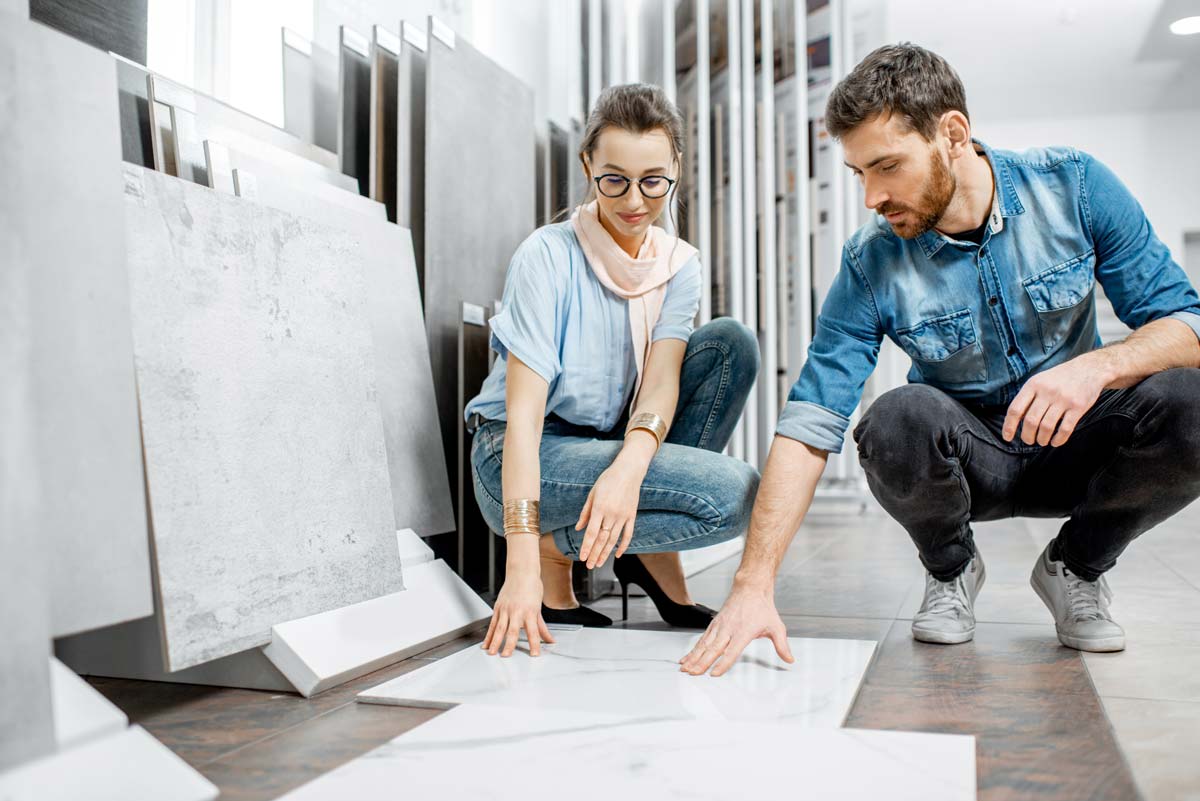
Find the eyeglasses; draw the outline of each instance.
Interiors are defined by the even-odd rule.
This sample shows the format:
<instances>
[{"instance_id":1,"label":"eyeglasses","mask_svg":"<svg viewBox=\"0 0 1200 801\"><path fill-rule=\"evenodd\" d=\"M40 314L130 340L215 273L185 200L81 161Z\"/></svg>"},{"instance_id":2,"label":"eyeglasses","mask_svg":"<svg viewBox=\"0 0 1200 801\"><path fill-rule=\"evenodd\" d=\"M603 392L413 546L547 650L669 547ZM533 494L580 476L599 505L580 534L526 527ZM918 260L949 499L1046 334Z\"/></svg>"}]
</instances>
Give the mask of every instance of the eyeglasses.
<instances>
[{"instance_id":1,"label":"eyeglasses","mask_svg":"<svg viewBox=\"0 0 1200 801\"><path fill-rule=\"evenodd\" d=\"M594 180L600 193L609 198L619 198L628 192L633 180L620 174L606 174L596 177ZM676 181L665 176L656 175L641 178L636 181L643 196L648 199L655 199L663 197L668 194Z\"/></svg>"}]
</instances>

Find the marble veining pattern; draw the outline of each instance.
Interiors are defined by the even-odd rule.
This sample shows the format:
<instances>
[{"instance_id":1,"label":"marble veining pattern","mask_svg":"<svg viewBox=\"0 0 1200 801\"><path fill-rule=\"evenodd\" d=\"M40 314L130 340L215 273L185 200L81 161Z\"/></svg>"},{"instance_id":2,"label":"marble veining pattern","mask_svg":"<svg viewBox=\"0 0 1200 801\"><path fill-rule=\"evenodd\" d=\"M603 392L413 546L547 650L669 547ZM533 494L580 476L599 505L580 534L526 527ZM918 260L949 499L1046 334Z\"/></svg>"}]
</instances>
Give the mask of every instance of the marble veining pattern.
<instances>
[{"instance_id":1,"label":"marble veining pattern","mask_svg":"<svg viewBox=\"0 0 1200 801\"><path fill-rule=\"evenodd\" d=\"M367 322L360 245L341 231L128 164L125 203L134 325L134 345L167 667L174 671L269 642L270 626L402 590L402 584L375 376L375 357Z\"/></svg>"},{"instance_id":2,"label":"marble veining pattern","mask_svg":"<svg viewBox=\"0 0 1200 801\"><path fill-rule=\"evenodd\" d=\"M875 642L849 640L789 639L796 661L790 666L779 660L768 640L754 641L731 671L721 678L690 676L679 671L678 661L698 638L700 633L587 629L555 632L558 643L546 647L537 659L522 649L507 659L489 655L474 644L431 665L361 693L360 702L443 707L465 702L534 709L573 709L633 718L787 721L814 727L841 727L876 648Z\"/></svg>"},{"instance_id":3,"label":"marble veining pattern","mask_svg":"<svg viewBox=\"0 0 1200 801\"><path fill-rule=\"evenodd\" d=\"M393 800L401 787L405 797L427 799L547 799L646 799L817 798L827 801L887 798L891 801L971 801L975 800L975 745L973 737L851 730L819 730L793 724L762 721L663 720L648 716L632 719L600 714L538 708L518 710L465 703L283 797L282 801Z\"/></svg>"}]
</instances>

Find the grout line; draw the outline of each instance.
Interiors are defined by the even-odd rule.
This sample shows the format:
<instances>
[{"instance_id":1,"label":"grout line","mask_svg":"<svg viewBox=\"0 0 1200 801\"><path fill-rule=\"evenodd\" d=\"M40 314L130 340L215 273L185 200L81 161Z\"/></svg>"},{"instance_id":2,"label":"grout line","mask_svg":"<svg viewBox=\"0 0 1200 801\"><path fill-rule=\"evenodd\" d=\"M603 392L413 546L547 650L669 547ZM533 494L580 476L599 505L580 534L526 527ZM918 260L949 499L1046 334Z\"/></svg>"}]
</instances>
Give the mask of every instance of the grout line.
<instances>
[{"instance_id":1,"label":"grout line","mask_svg":"<svg viewBox=\"0 0 1200 801\"><path fill-rule=\"evenodd\" d=\"M1113 723L1103 695L1101 696L1095 685L1087 660L1083 658L1083 652L1080 652L1080 659L1092 690L1104 719L1108 726L1108 730L1111 736L1128 774L1141 801L1145 801L1146 797L1136 774L1133 770L1128 753L1117 728Z\"/></svg>"},{"instance_id":2,"label":"grout line","mask_svg":"<svg viewBox=\"0 0 1200 801\"><path fill-rule=\"evenodd\" d=\"M1143 701L1157 703L1164 703L1181 704L1200 707L1200 699L1151 698L1147 697L1107 694L1109 695L1097 695L1103 700L1124 700Z\"/></svg>"}]
</instances>

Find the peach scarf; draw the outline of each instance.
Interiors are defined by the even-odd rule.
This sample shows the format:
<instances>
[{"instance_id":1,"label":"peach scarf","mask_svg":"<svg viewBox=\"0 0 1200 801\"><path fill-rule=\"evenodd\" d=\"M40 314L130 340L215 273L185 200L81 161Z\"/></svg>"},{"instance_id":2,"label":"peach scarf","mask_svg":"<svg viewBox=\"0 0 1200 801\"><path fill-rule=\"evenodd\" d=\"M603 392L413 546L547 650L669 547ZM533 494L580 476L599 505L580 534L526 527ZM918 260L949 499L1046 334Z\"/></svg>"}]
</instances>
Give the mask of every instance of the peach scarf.
<instances>
[{"instance_id":1,"label":"peach scarf","mask_svg":"<svg viewBox=\"0 0 1200 801\"><path fill-rule=\"evenodd\" d=\"M698 251L693 246L655 225L650 226L637 256L633 258L617 243L603 226L598 215L598 201L577 207L571 218L573 226L590 267L603 286L628 301L629 315L637 375L634 398L640 390L645 364L649 354L653 330L660 316L668 282Z\"/></svg>"}]
</instances>

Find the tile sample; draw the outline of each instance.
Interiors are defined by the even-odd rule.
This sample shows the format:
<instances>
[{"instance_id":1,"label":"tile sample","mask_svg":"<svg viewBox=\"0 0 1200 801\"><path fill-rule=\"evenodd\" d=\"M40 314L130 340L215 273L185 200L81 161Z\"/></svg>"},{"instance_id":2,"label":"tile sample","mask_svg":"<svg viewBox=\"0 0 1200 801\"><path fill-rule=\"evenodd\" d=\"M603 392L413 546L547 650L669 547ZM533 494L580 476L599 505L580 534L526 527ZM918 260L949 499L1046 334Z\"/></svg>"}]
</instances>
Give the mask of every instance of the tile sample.
<instances>
[{"instance_id":1,"label":"tile sample","mask_svg":"<svg viewBox=\"0 0 1200 801\"><path fill-rule=\"evenodd\" d=\"M370 168L370 104L371 92L370 43L364 36L342 25L340 31L339 54L338 137L338 161L340 170L346 175L356 178L360 194L370 196L369 176Z\"/></svg>"},{"instance_id":2,"label":"tile sample","mask_svg":"<svg viewBox=\"0 0 1200 801\"><path fill-rule=\"evenodd\" d=\"M376 24L372 29L370 48L369 156L369 196L386 205L390 222L396 222L397 128L398 58L401 47L399 36Z\"/></svg>"},{"instance_id":3,"label":"tile sample","mask_svg":"<svg viewBox=\"0 0 1200 801\"><path fill-rule=\"evenodd\" d=\"M397 90L396 223L412 230L417 271L423 293L424 287L424 247L425 225L424 221L425 121L425 94L427 37L422 29L405 20L401 25L400 50L397 60Z\"/></svg>"},{"instance_id":4,"label":"tile sample","mask_svg":"<svg viewBox=\"0 0 1200 801\"><path fill-rule=\"evenodd\" d=\"M336 116L338 65L336 56L285 27L282 31L282 56L285 130L302 140L332 152L337 149Z\"/></svg>"},{"instance_id":5,"label":"tile sample","mask_svg":"<svg viewBox=\"0 0 1200 801\"><path fill-rule=\"evenodd\" d=\"M56 659L50 659L50 668L55 737L58 750L69 748L110 735L119 734L128 727L128 719L125 714L70 669Z\"/></svg>"},{"instance_id":6,"label":"tile sample","mask_svg":"<svg viewBox=\"0 0 1200 801\"><path fill-rule=\"evenodd\" d=\"M117 68L110 56L31 24L25 36L42 66L35 80L40 87L35 118L22 117L19 124L37 132L37 154L27 153L27 164L35 171L22 195L19 217L29 233L29 254L37 259L33 288L35 396L40 418L37 445L44 486L57 488L52 501L42 505L43 525L55 563L49 577L53 635L57 637L146 616L152 613L143 474L134 383L130 309L121 206Z\"/></svg>"},{"instance_id":7,"label":"tile sample","mask_svg":"<svg viewBox=\"0 0 1200 801\"><path fill-rule=\"evenodd\" d=\"M146 68L112 53L117 69L119 114L123 160L146 167L154 168L154 147L152 139Z\"/></svg>"},{"instance_id":8,"label":"tile sample","mask_svg":"<svg viewBox=\"0 0 1200 801\"><path fill-rule=\"evenodd\" d=\"M365 260L361 245L345 232L127 164L125 178L125 229L129 252L135 355L157 574L157 602L166 643L166 669L179 670L269 642L270 626L399 591L402 587L363 278Z\"/></svg>"},{"instance_id":9,"label":"tile sample","mask_svg":"<svg viewBox=\"0 0 1200 801\"><path fill-rule=\"evenodd\" d=\"M465 424L457 412L457 343L463 301L490 309L501 298L506 270L517 247L535 228L535 154L534 99L532 90L460 37L430 35L426 72L425 137L425 185L424 292L425 313L444 447L451 470L456 470L458 433ZM503 202L479 203L479 197L503 198ZM430 17L430 31L445 28Z\"/></svg>"},{"instance_id":10,"label":"tile sample","mask_svg":"<svg viewBox=\"0 0 1200 801\"><path fill-rule=\"evenodd\" d=\"M23 194L38 164L30 160L38 151L36 129L26 128L27 108L37 87L25 65L34 63L24 38L34 26L0 10L0 107L6 110L0 117L0 167L10 189L0 195L0 335L0 483L0 681L0 772L52 751L54 744L48 660L50 649L50 608L43 571L46 565L45 538L38 535L39 486L34 433L36 429L32 356L34 330L31 307L31 285L36 269L26 229Z\"/></svg>"},{"instance_id":11,"label":"tile sample","mask_svg":"<svg viewBox=\"0 0 1200 801\"><path fill-rule=\"evenodd\" d=\"M89 45L100 52L111 51L138 62L145 62L147 54L148 16L148 0L110 0L104 3L88 2L81 0L29 0L28 5L30 19L56 29Z\"/></svg>"},{"instance_id":12,"label":"tile sample","mask_svg":"<svg viewBox=\"0 0 1200 801\"><path fill-rule=\"evenodd\" d=\"M440 445L438 418L409 231L380 219L382 207L374 201L334 189L327 189L372 209L373 218L342 206L333 205L313 195L270 186L270 181L258 180L258 198L262 203L293 215L319 221L339 228L358 242L365 270L368 318L374 346L379 405L383 421L396 529L411 528L425 537L455 529L448 477ZM238 165L249 163L245 157L231 152L231 160Z\"/></svg>"},{"instance_id":13,"label":"tile sample","mask_svg":"<svg viewBox=\"0 0 1200 801\"><path fill-rule=\"evenodd\" d=\"M573 799L712 799L789 797L782 789L796 786L802 797L836 801L903 800L975 801L976 796L975 741L967 736L849 730L821 731L776 722L633 719L552 709L520 710L465 703L282 797L282 801L330 801L347 798L370 801L396 798L396 787L404 787L404 796L425 799L559 799L567 786ZM536 758L536 779L512 767L529 765Z\"/></svg>"},{"instance_id":14,"label":"tile sample","mask_svg":"<svg viewBox=\"0 0 1200 801\"><path fill-rule=\"evenodd\" d=\"M586 629L554 632L558 643L544 647L541 657L529 657L526 646L507 659L489 655L476 644L424 668L360 694L360 702L444 707L465 702L527 708L591 711L633 718L787 721L820 728L841 727L876 648L874 641L789 639L796 661L789 666L777 658L769 641L756 639L726 675L716 678L681 673L678 663L699 637L700 633Z\"/></svg>"},{"instance_id":15,"label":"tile sample","mask_svg":"<svg viewBox=\"0 0 1200 801\"><path fill-rule=\"evenodd\" d=\"M210 801L219 795L216 787L140 727L134 726L119 734L107 736L34 762L0 776L0 796L7 801L77 801L85 798L89 801L128 801L132 799L153 799L157 801Z\"/></svg>"}]
</instances>

